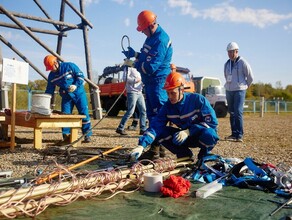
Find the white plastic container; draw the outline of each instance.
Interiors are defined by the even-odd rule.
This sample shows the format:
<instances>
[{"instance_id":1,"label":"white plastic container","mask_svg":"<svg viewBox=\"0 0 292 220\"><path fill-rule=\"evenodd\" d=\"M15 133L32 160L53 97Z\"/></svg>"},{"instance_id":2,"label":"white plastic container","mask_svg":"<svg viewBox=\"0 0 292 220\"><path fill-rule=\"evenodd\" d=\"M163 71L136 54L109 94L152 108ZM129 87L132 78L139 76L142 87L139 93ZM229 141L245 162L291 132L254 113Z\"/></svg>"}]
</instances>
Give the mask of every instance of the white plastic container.
<instances>
[{"instance_id":1,"label":"white plastic container","mask_svg":"<svg viewBox=\"0 0 292 220\"><path fill-rule=\"evenodd\" d=\"M36 94L32 95L32 104L31 113L37 113L45 115L50 115L51 113L50 102L51 104L51 95L49 94Z\"/></svg>"},{"instance_id":2,"label":"white plastic container","mask_svg":"<svg viewBox=\"0 0 292 220\"><path fill-rule=\"evenodd\" d=\"M223 184L216 182L218 181L214 181L212 182L207 184L198 189L197 189L196 193L196 197L202 198L206 198L219 190L221 190L223 186L221 185Z\"/></svg>"}]
</instances>

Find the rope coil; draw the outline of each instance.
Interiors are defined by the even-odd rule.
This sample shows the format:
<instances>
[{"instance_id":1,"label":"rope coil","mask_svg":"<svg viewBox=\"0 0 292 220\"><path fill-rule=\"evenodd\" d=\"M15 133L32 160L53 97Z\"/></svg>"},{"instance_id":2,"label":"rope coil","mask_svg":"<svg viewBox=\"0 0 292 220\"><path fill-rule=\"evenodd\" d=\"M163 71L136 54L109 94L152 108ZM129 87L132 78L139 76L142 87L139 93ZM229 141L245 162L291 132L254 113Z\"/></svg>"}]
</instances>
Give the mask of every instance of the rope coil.
<instances>
[{"instance_id":1,"label":"rope coil","mask_svg":"<svg viewBox=\"0 0 292 220\"><path fill-rule=\"evenodd\" d=\"M142 164L148 161L143 160L135 164L130 168L126 169L114 169L110 171L103 171L99 172L93 171L85 173L72 172L67 168L56 163L56 170L61 171L58 180L50 180L50 184L34 185L30 187L7 191L0 194L0 215L10 218L15 218L20 215L26 215L31 217L35 217L44 211L50 205L67 205L75 201L80 198L86 199L99 196L105 191L109 191L113 194L102 199L102 200L109 199L119 193L131 193L139 189L143 183L142 177L144 173L155 172L158 170L165 176L181 172L183 167L191 161L187 161L175 162L168 158L164 160L154 161L146 165ZM43 175L47 175L48 169L43 172ZM169 165L160 165L164 162ZM172 166L176 163L176 167ZM66 174L62 172L66 170Z\"/></svg>"}]
</instances>

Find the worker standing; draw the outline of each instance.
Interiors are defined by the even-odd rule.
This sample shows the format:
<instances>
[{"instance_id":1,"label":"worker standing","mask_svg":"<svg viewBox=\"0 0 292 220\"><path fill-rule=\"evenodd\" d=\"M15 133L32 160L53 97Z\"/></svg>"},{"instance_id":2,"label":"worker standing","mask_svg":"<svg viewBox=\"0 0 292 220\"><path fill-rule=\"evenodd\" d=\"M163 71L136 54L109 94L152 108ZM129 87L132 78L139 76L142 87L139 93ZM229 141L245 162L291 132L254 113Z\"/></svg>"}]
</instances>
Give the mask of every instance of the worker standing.
<instances>
[{"instance_id":1,"label":"worker standing","mask_svg":"<svg viewBox=\"0 0 292 220\"><path fill-rule=\"evenodd\" d=\"M127 134L124 129L127 122L134 112L135 112L136 106L139 111L140 127L140 133L138 134L142 135L146 129L146 111L145 100L142 92L143 88L143 84L141 80L141 76L140 74L135 68L131 67L126 67L124 70L123 81L127 82L126 83L127 99L127 110L119 124L118 129L117 127L116 132L122 135L127 135Z\"/></svg>"},{"instance_id":2,"label":"worker standing","mask_svg":"<svg viewBox=\"0 0 292 220\"><path fill-rule=\"evenodd\" d=\"M143 135L139 138L138 145L130 154L130 159L134 161L143 156L142 153L147 146L153 143L161 145L165 147L179 158L184 157L192 157L193 154L190 148L200 147L200 150L197 158L201 159L209 153L214 147L219 139L217 132L218 121L214 110L207 99L202 95L195 93L190 93L184 92L185 86L185 79L180 73L172 72L166 79L164 88L167 92L168 100L162 107L150 126ZM176 126L168 126L169 122Z\"/></svg>"},{"instance_id":3,"label":"worker standing","mask_svg":"<svg viewBox=\"0 0 292 220\"><path fill-rule=\"evenodd\" d=\"M133 57L137 58L134 63L134 67L141 73L142 81L145 85L146 107L147 117L149 121L149 125L152 125L153 119L158 113L160 109L164 104L167 100L167 94L163 87L167 75L171 72L170 67L170 63L172 58L173 50L171 40L168 35L157 22L157 17L153 12L148 10L144 10L138 15L137 20L138 25L136 30L146 35L146 39L140 52L136 52L133 48L129 47L127 51L122 51L128 59ZM152 146L151 150L155 150L155 155L159 149L157 146Z\"/></svg>"},{"instance_id":4,"label":"worker standing","mask_svg":"<svg viewBox=\"0 0 292 220\"><path fill-rule=\"evenodd\" d=\"M84 75L80 69L78 68L76 64L69 62L62 62L58 61L56 57L52 55L47 55L44 59L44 64L46 68L46 71L50 71L48 78L48 82L45 93L51 94L53 97L56 85L59 87L59 93L62 99L61 104L61 109L62 113L67 114L71 114L75 105L80 115L84 115L87 117L82 119L82 132L84 136L85 135L83 143L87 143L91 142L90 136L92 135L90 118L88 110L88 104L85 90L84 85ZM70 143L70 128L62 128L63 142L58 143L62 145Z\"/></svg>"},{"instance_id":5,"label":"worker standing","mask_svg":"<svg viewBox=\"0 0 292 220\"><path fill-rule=\"evenodd\" d=\"M243 133L244 135L243 126L243 110L246 92L247 88L252 84L253 80L253 75L252 70L248 62L244 58L240 57L238 53L239 47L236 42L232 42L227 45L227 50L229 59L224 66L224 76L226 80L225 86L226 92L226 96L228 107L228 111L230 115L231 135L224 139L239 142L243 142Z\"/></svg>"}]
</instances>

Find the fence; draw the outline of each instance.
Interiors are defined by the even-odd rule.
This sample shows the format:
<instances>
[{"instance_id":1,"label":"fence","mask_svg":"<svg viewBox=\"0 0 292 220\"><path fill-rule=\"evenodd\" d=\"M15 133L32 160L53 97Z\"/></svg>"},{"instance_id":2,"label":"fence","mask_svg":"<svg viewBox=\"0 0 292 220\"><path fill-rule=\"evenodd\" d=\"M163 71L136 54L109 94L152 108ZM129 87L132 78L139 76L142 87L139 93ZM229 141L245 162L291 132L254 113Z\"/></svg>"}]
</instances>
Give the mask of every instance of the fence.
<instances>
[{"instance_id":1,"label":"fence","mask_svg":"<svg viewBox=\"0 0 292 220\"><path fill-rule=\"evenodd\" d=\"M261 112L263 106L263 112L266 113L285 113L292 112L292 102L290 102L282 100L269 100L265 101L259 100L245 100L245 105L244 112L257 113Z\"/></svg>"},{"instance_id":2,"label":"fence","mask_svg":"<svg viewBox=\"0 0 292 220\"><path fill-rule=\"evenodd\" d=\"M244 112L253 113L260 113L262 110L262 102L263 104L263 112L266 113L291 113L292 111L292 102L281 100L264 100L266 101L258 100L245 100L245 105ZM16 99L17 99L16 109L19 110L30 110L31 108L31 102L32 94L39 93L44 93L44 91L38 90L19 90L21 89L17 90L17 95ZM55 96L55 109L60 110L61 108L61 99L60 97L57 93ZM11 103L10 101L11 95L9 90L9 96L8 94L9 100L10 105L11 107ZM88 92L87 95L88 100L90 100L90 95ZM91 114L92 110L89 104L89 110ZM77 112L76 108L73 112Z\"/></svg>"}]
</instances>

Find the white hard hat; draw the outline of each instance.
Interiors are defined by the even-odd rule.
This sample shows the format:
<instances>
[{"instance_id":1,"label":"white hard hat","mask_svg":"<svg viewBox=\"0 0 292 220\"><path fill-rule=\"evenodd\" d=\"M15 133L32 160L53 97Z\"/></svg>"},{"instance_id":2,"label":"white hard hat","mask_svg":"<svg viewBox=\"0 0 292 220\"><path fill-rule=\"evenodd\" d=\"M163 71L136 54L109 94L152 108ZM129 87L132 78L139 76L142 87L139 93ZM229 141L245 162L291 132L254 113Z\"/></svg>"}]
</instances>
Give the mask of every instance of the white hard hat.
<instances>
[{"instance_id":1,"label":"white hard hat","mask_svg":"<svg viewBox=\"0 0 292 220\"><path fill-rule=\"evenodd\" d=\"M232 42L228 44L227 47L227 51L234 50L238 50L239 48L238 44L236 42Z\"/></svg>"}]
</instances>

